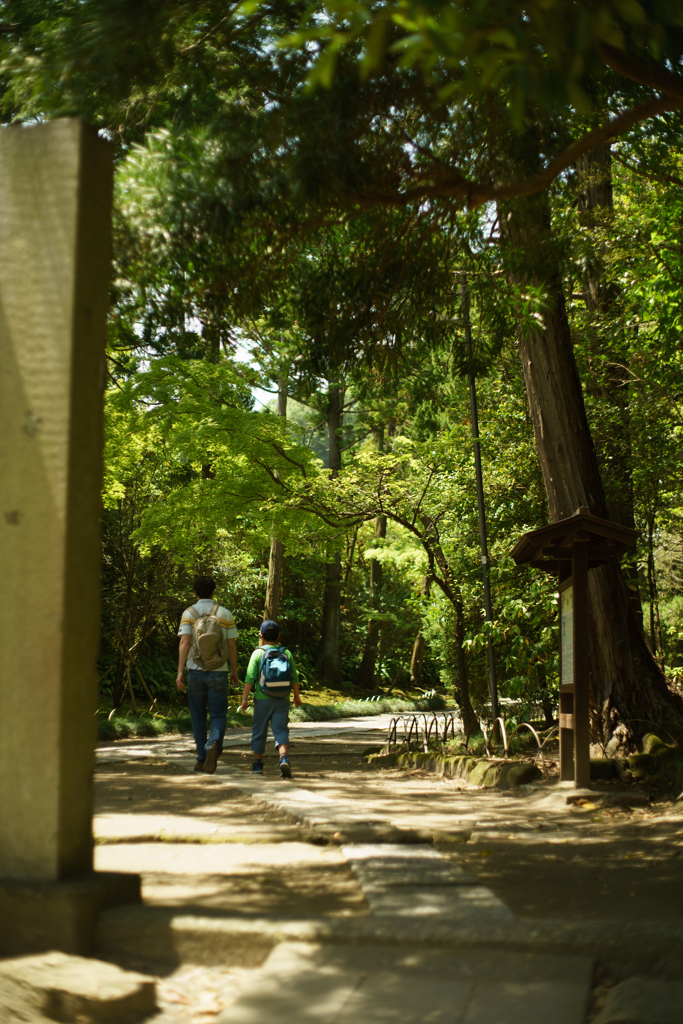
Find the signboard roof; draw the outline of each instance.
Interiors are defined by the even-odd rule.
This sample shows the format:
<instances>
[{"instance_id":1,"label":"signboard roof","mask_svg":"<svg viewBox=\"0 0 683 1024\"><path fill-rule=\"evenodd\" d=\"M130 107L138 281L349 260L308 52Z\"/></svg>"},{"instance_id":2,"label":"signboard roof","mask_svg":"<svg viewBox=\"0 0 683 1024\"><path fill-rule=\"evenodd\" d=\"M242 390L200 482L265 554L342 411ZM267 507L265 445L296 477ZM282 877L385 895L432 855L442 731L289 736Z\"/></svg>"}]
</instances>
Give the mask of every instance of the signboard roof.
<instances>
[{"instance_id":1,"label":"signboard roof","mask_svg":"<svg viewBox=\"0 0 683 1024\"><path fill-rule=\"evenodd\" d=\"M581 540L588 543L588 567L593 568L603 564L611 558L619 558L627 548L635 546L638 536L637 531L592 515L583 506L571 517L524 534L513 547L512 556L518 565L527 564L551 572L557 572L562 562L570 562L572 558L572 545L575 540Z\"/></svg>"}]
</instances>

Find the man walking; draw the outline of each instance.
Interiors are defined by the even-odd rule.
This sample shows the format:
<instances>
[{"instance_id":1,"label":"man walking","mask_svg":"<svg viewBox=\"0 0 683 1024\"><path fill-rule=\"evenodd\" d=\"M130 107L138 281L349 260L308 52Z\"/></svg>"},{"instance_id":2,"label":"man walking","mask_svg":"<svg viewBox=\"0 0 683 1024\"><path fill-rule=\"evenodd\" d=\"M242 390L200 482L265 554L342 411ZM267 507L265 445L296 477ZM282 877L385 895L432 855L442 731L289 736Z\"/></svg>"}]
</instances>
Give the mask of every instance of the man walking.
<instances>
[{"instance_id":1,"label":"man walking","mask_svg":"<svg viewBox=\"0 0 683 1024\"><path fill-rule=\"evenodd\" d=\"M302 702L299 693L298 674L290 651L279 645L280 628L276 622L268 620L261 624L259 646L252 654L246 674L241 707L242 712L246 713L251 686L255 687L252 740L252 749L254 756L252 773L262 773L269 721L280 757L280 773L283 778L291 778L291 770L288 758L289 734L288 728L289 714L289 693L292 689L294 706L300 707Z\"/></svg>"},{"instance_id":2,"label":"man walking","mask_svg":"<svg viewBox=\"0 0 683 1024\"><path fill-rule=\"evenodd\" d=\"M179 655L176 685L180 692L185 691L184 670L187 663L189 705L196 752L195 771L213 774L221 751L226 724L228 685L228 661L230 665L230 677L234 686L239 685L236 640L238 632L231 612L214 602L215 582L211 576L204 575L195 577L194 590L197 601L183 613L179 629ZM207 705L210 718L210 729L207 739Z\"/></svg>"}]
</instances>

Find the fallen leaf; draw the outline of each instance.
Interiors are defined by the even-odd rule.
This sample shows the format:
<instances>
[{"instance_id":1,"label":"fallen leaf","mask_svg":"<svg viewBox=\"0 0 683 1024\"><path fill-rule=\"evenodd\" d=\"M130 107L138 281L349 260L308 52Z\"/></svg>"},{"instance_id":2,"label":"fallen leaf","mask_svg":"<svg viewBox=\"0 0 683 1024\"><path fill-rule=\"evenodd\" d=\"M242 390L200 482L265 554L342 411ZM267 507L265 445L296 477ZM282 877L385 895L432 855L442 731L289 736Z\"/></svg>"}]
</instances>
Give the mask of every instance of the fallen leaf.
<instances>
[{"instance_id":1,"label":"fallen leaf","mask_svg":"<svg viewBox=\"0 0 683 1024\"><path fill-rule=\"evenodd\" d=\"M175 1003L190 1004L190 999L183 994L174 991L162 990L161 995L164 1000L168 1002Z\"/></svg>"}]
</instances>

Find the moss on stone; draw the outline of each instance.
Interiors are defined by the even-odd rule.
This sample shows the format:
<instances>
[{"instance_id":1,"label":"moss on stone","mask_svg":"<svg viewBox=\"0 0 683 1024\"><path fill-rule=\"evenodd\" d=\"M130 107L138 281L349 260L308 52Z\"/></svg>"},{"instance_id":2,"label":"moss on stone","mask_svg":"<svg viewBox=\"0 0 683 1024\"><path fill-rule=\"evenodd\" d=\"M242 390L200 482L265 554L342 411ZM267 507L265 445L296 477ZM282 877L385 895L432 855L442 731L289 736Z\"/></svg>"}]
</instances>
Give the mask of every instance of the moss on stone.
<instances>
[{"instance_id":1,"label":"moss on stone","mask_svg":"<svg viewBox=\"0 0 683 1024\"><path fill-rule=\"evenodd\" d=\"M657 791L677 796L683 788L683 748L666 744L655 734L647 734L643 741L643 753L633 755L628 758L628 769L632 777L649 782Z\"/></svg>"},{"instance_id":2,"label":"moss on stone","mask_svg":"<svg viewBox=\"0 0 683 1024\"><path fill-rule=\"evenodd\" d=\"M543 777L541 770L535 764L527 763L519 763L509 762L500 766L498 777L497 788L504 789L509 789L539 780Z\"/></svg>"},{"instance_id":3,"label":"moss on stone","mask_svg":"<svg viewBox=\"0 0 683 1024\"><path fill-rule=\"evenodd\" d=\"M367 761L381 767L395 767L407 770L416 768L451 777L464 779L471 784L488 788L509 789L541 779L543 775L536 765L526 762L504 761L496 761L464 755L444 756L438 753L411 752L372 754L366 756Z\"/></svg>"}]
</instances>

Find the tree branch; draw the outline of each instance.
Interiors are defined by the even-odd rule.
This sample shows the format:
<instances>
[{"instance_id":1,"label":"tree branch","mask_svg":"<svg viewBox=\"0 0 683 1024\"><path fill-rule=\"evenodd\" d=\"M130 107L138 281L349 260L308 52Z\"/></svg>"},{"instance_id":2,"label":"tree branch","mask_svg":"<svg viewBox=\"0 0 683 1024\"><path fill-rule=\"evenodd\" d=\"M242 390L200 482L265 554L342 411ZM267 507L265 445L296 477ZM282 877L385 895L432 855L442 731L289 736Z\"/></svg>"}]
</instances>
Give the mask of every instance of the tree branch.
<instances>
[{"instance_id":1,"label":"tree branch","mask_svg":"<svg viewBox=\"0 0 683 1024\"><path fill-rule=\"evenodd\" d=\"M356 197L356 202L362 206L394 205L403 206L413 202L442 198L461 200L469 209L475 209L486 203L499 200L520 198L535 194L548 188L559 174L575 163L578 158L615 136L620 135L636 124L670 110L677 110L683 108L683 96L666 95L648 101L625 111L571 143L540 172L526 180L504 184L496 184L492 182L474 182L466 179L456 171L452 172L450 180L428 185L418 185L401 192L361 194Z\"/></svg>"},{"instance_id":2,"label":"tree branch","mask_svg":"<svg viewBox=\"0 0 683 1024\"><path fill-rule=\"evenodd\" d=\"M634 55L625 53L607 44L603 43L598 46L598 53L605 64L618 74L640 84L657 89L666 94L683 100L683 77L656 64L652 64Z\"/></svg>"},{"instance_id":3,"label":"tree branch","mask_svg":"<svg viewBox=\"0 0 683 1024\"><path fill-rule=\"evenodd\" d=\"M677 176L645 169L639 166L630 163L619 156L616 152L612 151L612 158L632 172L641 175L649 180L653 180L665 184L672 184L683 188L683 179L677 177Z\"/></svg>"}]
</instances>

